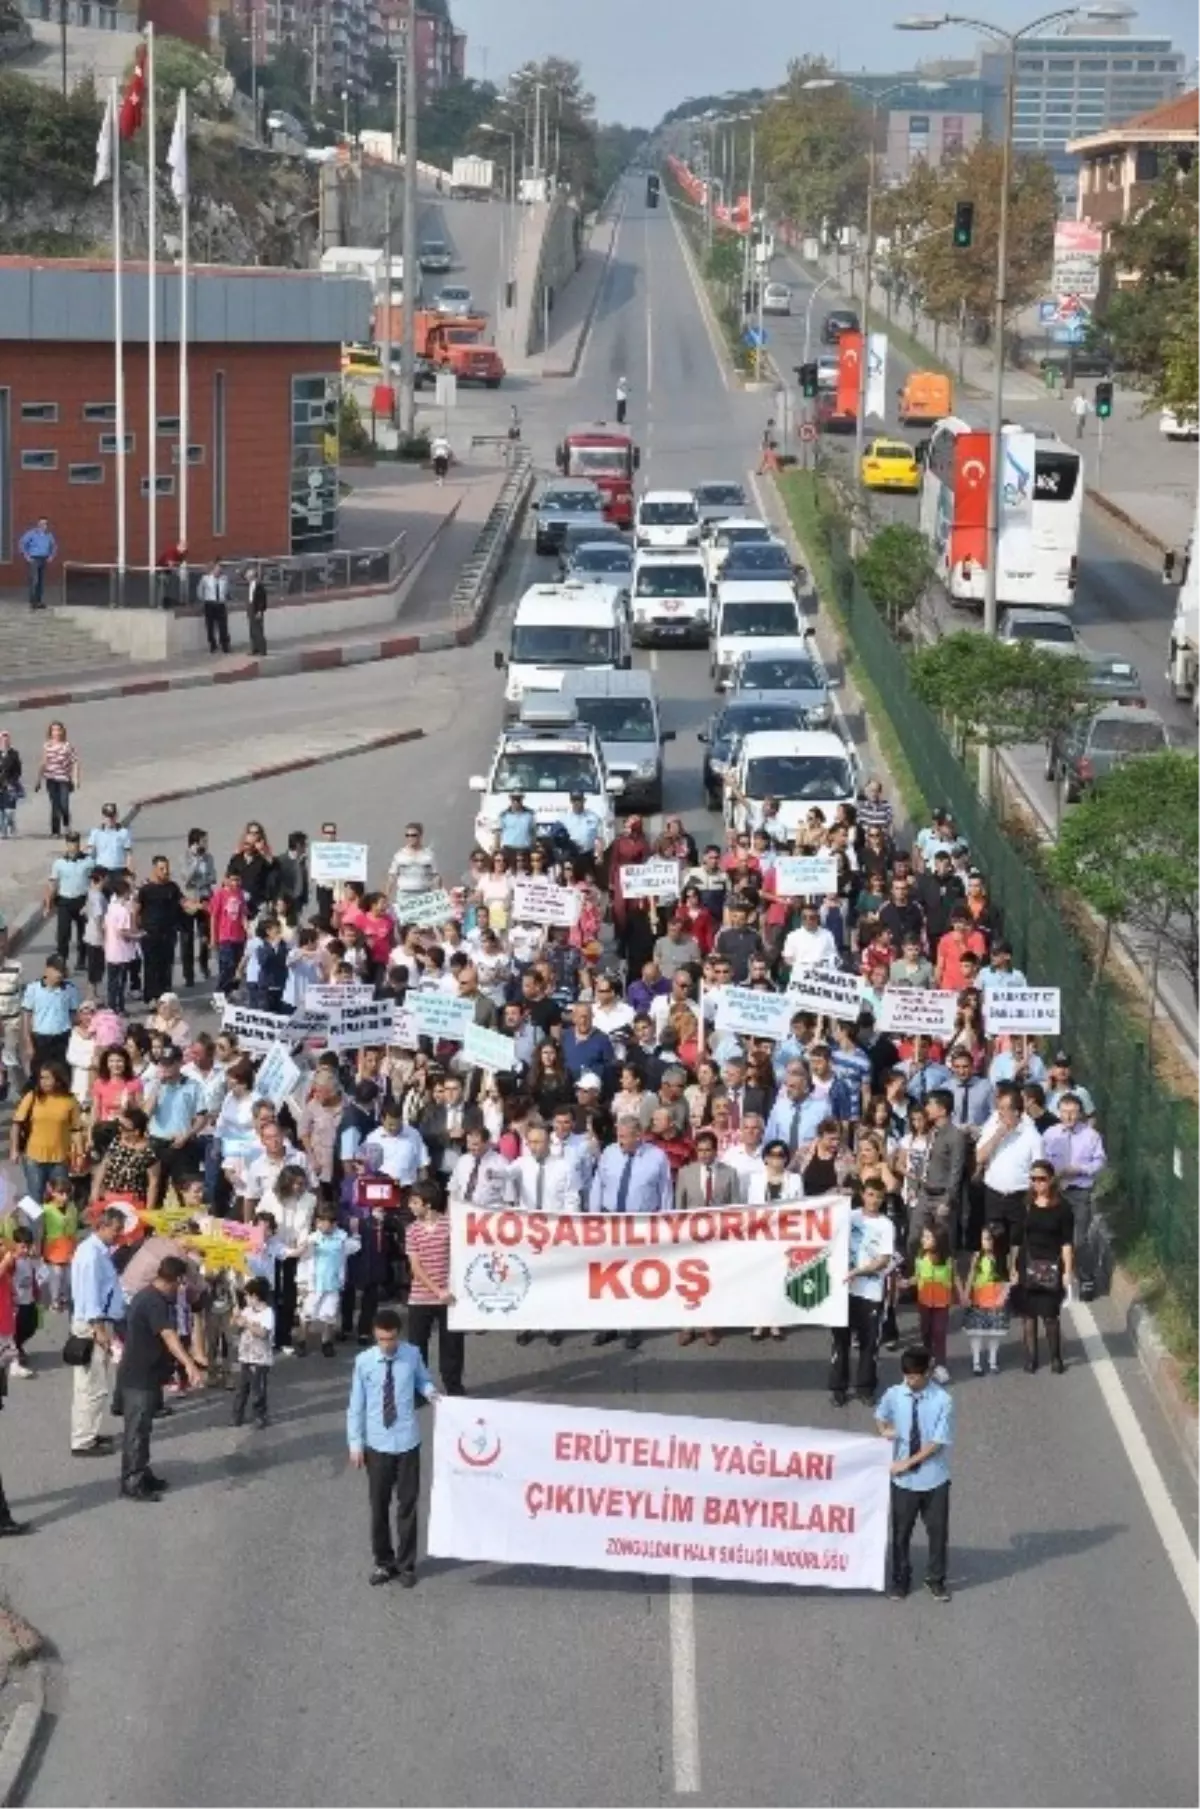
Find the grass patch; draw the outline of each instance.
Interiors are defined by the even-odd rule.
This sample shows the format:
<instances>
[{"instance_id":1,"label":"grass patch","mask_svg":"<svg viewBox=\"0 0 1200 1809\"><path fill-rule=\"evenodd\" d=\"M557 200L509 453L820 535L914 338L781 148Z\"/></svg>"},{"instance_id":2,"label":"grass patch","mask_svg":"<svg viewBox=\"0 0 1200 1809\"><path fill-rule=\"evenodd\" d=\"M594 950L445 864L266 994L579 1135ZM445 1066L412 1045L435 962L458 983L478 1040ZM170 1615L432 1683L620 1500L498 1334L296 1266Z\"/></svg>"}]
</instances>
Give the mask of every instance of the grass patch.
<instances>
[{"instance_id":1,"label":"grass patch","mask_svg":"<svg viewBox=\"0 0 1200 1809\"><path fill-rule=\"evenodd\" d=\"M929 806L915 777L880 692L855 657L849 624L841 606L824 537L824 518L828 505L822 505L821 495L825 480L816 471L792 470L777 474L775 480L790 522L800 542L820 596L836 621L847 667L851 669L883 757L892 774L909 821L915 827L925 820Z\"/></svg>"},{"instance_id":2,"label":"grass patch","mask_svg":"<svg viewBox=\"0 0 1200 1809\"><path fill-rule=\"evenodd\" d=\"M1178 1367L1180 1386L1194 1405L1200 1398L1200 1343L1197 1332L1195 1295L1164 1267L1149 1231L1123 1212L1119 1201L1106 1198L1101 1207L1113 1238L1114 1251L1122 1267L1136 1283L1140 1302L1153 1316L1157 1331Z\"/></svg>"}]
</instances>

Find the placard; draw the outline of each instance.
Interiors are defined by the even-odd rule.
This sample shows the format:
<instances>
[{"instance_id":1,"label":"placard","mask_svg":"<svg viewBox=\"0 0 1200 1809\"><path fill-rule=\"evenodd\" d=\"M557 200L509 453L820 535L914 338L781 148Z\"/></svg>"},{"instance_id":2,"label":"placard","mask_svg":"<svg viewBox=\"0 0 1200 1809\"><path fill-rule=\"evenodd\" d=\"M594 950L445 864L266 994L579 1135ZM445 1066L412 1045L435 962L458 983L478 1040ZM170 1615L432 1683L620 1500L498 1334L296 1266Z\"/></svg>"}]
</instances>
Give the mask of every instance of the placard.
<instances>
[{"instance_id":1,"label":"placard","mask_svg":"<svg viewBox=\"0 0 1200 1809\"><path fill-rule=\"evenodd\" d=\"M435 1040L462 1042L467 1026L474 1022L475 1001L434 991L409 991L404 1005L419 1036L427 1036Z\"/></svg>"},{"instance_id":2,"label":"placard","mask_svg":"<svg viewBox=\"0 0 1200 1809\"><path fill-rule=\"evenodd\" d=\"M411 895L399 894L394 901L394 913L398 924L405 927L411 926L419 928L438 927L457 917L454 900L444 888Z\"/></svg>"},{"instance_id":3,"label":"placard","mask_svg":"<svg viewBox=\"0 0 1200 1809\"><path fill-rule=\"evenodd\" d=\"M314 884L329 885L346 880L367 882L369 846L364 844L315 840L311 842L309 848L310 877Z\"/></svg>"},{"instance_id":4,"label":"placard","mask_svg":"<svg viewBox=\"0 0 1200 1809\"><path fill-rule=\"evenodd\" d=\"M663 858L642 863L625 865L619 869L621 895L625 900L642 899L671 900L680 896L680 869L678 861Z\"/></svg>"},{"instance_id":5,"label":"placard","mask_svg":"<svg viewBox=\"0 0 1200 1809\"><path fill-rule=\"evenodd\" d=\"M986 1033L990 1036L1005 1034L1059 1035L1061 1031L1061 991L1058 987L1036 988L1004 987L986 989L984 996L984 1017Z\"/></svg>"},{"instance_id":6,"label":"placard","mask_svg":"<svg viewBox=\"0 0 1200 1809\"><path fill-rule=\"evenodd\" d=\"M538 879L517 879L513 886L512 916L514 920L557 927L572 927L578 919L582 901L579 893L572 888L558 886L551 881Z\"/></svg>"},{"instance_id":7,"label":"placard","mask_svg":"<svg viewBox=\"0 0 1200 1809\"><path fill-rule=\"evenodd\" d=\"M831 1588L881 1591L884 1585L889 1521L891 1446L872 1432L855 1433L593 1407L442 1397L436 1405L427 1549L432 1557Z\"/></svg>"},{"instance_id":8,"label":"placard","mask_svg":"<svg viewBox=\"0 0 1200 1809\"><path fill-rule=\"evenodd\" d=\"M797 1008L785 994L733 986L728 986L718 1001L714 1028L718 1031L782 1040L788 1035L791 1017Z\"/></svg>"},{"instance_id":9,"label":"placard","mask_svg":"<svg viewBox=\"0 0 1200 1809\"><path fill-rule=\"evenodd\" d=\"M344 1004L370 1001L374 996L374 987L363 983L310 983L304 990L303 1007L305 1011L327 1012L340 1009Z\"/></svg>"},{"instance_id":10,"label":"placard","mask_svg":"<svg viewBox=\"0 0 1200 1809\"><path fill-rule=\"evenodd\" d=\"M235 1034L240 1051L264 1055L286 1033L290 1020L283 1015L226 1003L222 1016L221 1025L222 1031Z\"/></svg>"},{"instance_id":11,"label":"placard","mask_svg":"<svg viewBox=\"0 0 1200 1809\"><path fill-rule=\"evenodd\" d=\"M253 1089L255 1096L267 1100L277 1108L281 1107L299 1080L301 1071L286 1045L277 1041L268 1051L256 1075Z\"/></svg>"},{"instance_id":12,"label":"placard","mask_svg":"<svg viewBox=\"0 0 1200 1809\"><path fill-rule=\"evenodd\" d=\"M848 1316L847 1272L851 1205L847 1194L827 1194L785 1205L637 1214L553 1214L455 1204L451 1210L451 1328L465 1331L500 1326L513 1330L681 1329L691 1327L844 1326Z\"/></svg>"},{"instance_id":13,"label":"placard","mask_svg":"<svg viewBox=\"0 0 1200 1809\"><path fill-rule=\"evenodd\" d=\"M801 968L793 971L786 994L790 1015L803 1010L847 1021L856 1021L862 1008L862 985L860 976L836 968L818 966Z\"/></svg>"},{"instance_id":14,"label":"placard","mask_svg":"<svg viewBox=\"0 0 1200 1809\"><path fill-rule=\"evenodd\" d=\"M386 1046L392 1039L394 1018L394 1002L390 999L372 1000L344 1005L337 1012L330 1012L329 1047L339 1050L353 1050L367 1047Z\"/></svg>"},{"instance_id":15,"label":"placard","mask_svg":"<svg viewBox=\"0 0 1200 1809\"><path fill-rule=\"evenodd\" d=\"M883 991L877 1025L880 1030L905 1036L926 1035L943 1039L953 1036L960 995L952 990L926 990L910 987L888 987Z\"/></svg>"},{"instance_id":16,"label":"placard","mask_svg":"<svg viewBox=\"0 0 1200 1809\"><path fill-rule=\"evenodd\" d=\"M462 1055L467 1062L493 1071L508 1072L518 1068L515 1039L471 1022L464 1031Z\"/></svg>"},{"instance_id":17,"label":"placard","mask_svg":"<svg viewBox=\"0 0 1200 1809\"><path fill-rule=\"evenodd\" d=\"M835 855L812 855L807 856L781 856L775 860L773 870L776 896L792 898L801 897L823 897L838 890L839 866Z\"/></svg>"},{"instance_id":18,"label":"placard","mask_svg":"<svg viewBox=\"0 0 1200 1809\"><path fill-rule=\"evenodd\" d=\"M410 1011L407 1006L394 1006L392 1031L389 1041L390 1046L403 1049L414 1050L418 1048L420 1033Z\"/></svg>"}]
</instances>

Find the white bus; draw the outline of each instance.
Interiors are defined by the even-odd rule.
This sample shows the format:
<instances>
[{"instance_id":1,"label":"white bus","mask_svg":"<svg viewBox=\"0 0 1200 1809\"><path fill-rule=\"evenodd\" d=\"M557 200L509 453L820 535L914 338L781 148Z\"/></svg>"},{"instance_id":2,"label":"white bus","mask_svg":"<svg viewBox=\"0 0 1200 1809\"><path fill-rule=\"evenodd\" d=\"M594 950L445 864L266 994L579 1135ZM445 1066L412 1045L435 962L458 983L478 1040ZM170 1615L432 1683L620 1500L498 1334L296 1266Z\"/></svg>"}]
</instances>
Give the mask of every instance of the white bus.
<instances>
[{"instance_id":1,"label":"white bus","mask_svg":"<svg viewBox=\"0 0 1200 1809\"><path fill-rule=\"evenodd\" d=\"M1083 499L1083 466L1080 454L1046 428L1009 423L1004 430L1003 512L999 540L997 596L1001 604L1065 609L1074 605ZM955 606L983 602L987 553L987 513L991 450L989 432L953 415L937 422L924 449L919 526L932 551L936 572Z\"/></svg>"}]
</instances>

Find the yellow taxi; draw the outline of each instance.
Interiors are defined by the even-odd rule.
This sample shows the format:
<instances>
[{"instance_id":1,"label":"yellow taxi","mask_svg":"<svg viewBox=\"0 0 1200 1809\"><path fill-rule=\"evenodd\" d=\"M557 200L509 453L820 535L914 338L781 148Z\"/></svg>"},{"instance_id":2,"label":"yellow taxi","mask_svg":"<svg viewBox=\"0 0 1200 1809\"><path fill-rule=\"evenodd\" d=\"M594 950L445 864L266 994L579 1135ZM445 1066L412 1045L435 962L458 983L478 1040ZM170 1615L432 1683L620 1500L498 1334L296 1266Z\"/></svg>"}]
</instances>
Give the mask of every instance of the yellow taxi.
<instances>
[{"instance_id":1,"label":"yellow taxi","mask_svg":"<svg viewBox=\"0 0 1200 1809\"><path fill-rule=\"evenodd\" d=\"M903 442L878 437L868 444L863 454L861 474L864 487L871 489L915 492L920 489L921 471L912 448Z\"/></svg>"},{"instance_id":2,"label":"yellow taxi","mask_svg":"<svg viewBox=\"0 0 1200 1809\"><path fill-rule=\"evenodd\" d=\"M341 360L343 374L348 376L377 378L381 376L381 355L378 347L368 343L357 343L343 346Z\"/></svg>"}]
</instances>

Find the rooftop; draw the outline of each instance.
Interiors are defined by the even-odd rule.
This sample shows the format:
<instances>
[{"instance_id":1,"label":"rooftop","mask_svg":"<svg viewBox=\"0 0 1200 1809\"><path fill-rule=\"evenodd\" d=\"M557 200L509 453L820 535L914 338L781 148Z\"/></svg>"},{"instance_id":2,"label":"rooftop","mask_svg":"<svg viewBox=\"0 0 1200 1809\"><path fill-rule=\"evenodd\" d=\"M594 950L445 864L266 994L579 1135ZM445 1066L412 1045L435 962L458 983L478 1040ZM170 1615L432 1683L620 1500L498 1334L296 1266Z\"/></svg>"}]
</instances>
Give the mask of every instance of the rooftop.
<instances>
[{"instance_id":1,"label":"rooftop","mask_svg":"<svg viewBox=\"0 0 1200 1809\"><path fill-rule=\"evenodd\" d=\"M1066 147L1070 153L1079 153L1114 148L1127 144L1163 144L1196 142L1200 134L1200 90L1192 90L1130 119L1115 124L1087 137L1070 141Z\"/></svg>"}]
</instances>

